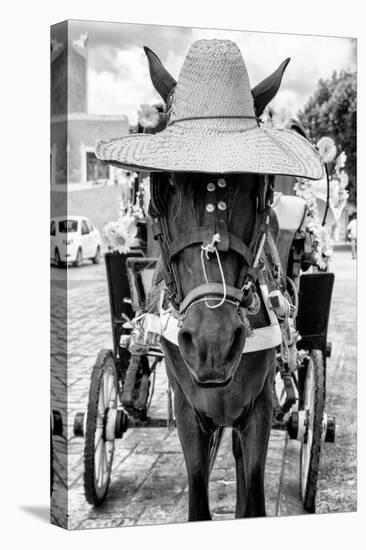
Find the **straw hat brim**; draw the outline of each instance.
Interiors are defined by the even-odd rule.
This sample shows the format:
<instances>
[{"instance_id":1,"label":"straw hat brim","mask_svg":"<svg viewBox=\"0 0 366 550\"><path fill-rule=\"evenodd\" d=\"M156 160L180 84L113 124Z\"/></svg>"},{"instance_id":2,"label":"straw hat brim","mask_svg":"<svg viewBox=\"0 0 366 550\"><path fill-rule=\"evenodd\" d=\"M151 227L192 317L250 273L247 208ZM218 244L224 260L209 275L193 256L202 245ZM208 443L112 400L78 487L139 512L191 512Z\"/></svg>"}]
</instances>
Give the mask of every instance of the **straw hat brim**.
<instances>
[{"instance_id":1,"label":"straw hat brim","mask_svg":"<svg viewBox=\"0 0 366 550\"><path fill-rule=\"evenodd\" d=\"M317 151L308 141L297 133L286 129L275 129L271 127L258 126L240 131L221 131L210 128L201 128L199 132L197 127L189 126L182 121L168 127L160 133L152 134L135 134L106 141L99 141L96 146L96 155L98 159L122 168L140 171L227 173L253 173L294 176L317 180L324 176L324 165Z\"/></svg>"}]
</instances>

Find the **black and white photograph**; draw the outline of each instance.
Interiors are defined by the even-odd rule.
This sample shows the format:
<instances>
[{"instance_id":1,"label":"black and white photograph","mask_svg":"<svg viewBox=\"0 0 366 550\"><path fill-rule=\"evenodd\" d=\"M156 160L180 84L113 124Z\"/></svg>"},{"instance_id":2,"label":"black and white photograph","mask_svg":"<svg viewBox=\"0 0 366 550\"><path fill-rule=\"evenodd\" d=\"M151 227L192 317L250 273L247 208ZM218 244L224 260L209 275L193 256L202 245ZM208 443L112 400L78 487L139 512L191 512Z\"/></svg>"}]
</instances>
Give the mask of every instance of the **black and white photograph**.
<instances>
[{"instance_id":1,"label":"black and white photograph","mask_svg":"<svg viewBox=\"0 0 366 550\"><path fill-rule=\"evenodd\" d=\"M357 231L357 37L268 32L252 31L70 19L50 26L51 115L50 128L51 401L50 420L51 523L72 530L233 520L246 518L304 516L357 511Z\"/></svg>"}]
</instances>

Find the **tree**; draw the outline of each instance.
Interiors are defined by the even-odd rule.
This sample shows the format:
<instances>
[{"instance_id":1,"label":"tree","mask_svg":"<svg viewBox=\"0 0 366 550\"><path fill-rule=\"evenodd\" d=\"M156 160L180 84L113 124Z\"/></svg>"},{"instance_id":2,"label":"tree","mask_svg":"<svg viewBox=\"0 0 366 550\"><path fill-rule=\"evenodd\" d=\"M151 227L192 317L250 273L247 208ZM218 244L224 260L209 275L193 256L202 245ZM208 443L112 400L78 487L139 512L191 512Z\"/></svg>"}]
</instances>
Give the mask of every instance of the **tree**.
<instances>
[{"instance_id":1,"label":"tree","mask_svg":"<svg viewBox=\"0 0 366 550\"><path fill-rule=\"evenodd\" d=\"M356 189L357 163L356 138L357 108L357 90L356 73L342 69L338 75L335 70L329 80L319 79L315 93L308 101L303 110L298 113L298 117L308 132L311 140L315 145L322 136L328 136L333 139L337 147L338 153L345 152L347 158L345 167L349 180L348 188L350 201L355 204L357 195Z\"/></svg>"}]
</instances>

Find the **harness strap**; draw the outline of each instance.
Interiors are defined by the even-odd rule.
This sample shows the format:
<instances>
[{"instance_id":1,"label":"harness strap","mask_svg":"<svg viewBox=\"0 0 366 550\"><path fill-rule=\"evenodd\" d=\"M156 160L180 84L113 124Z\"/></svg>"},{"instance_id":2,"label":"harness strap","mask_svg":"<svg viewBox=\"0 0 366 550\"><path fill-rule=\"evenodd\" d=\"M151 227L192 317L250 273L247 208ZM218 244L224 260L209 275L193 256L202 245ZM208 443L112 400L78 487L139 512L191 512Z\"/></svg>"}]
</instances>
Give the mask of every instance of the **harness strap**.
<instances>
[{"instance_id":1,"label":"harness strap","mask_svg":"<svg viewBox=\"0 0 366 550\"><path fill-rule=\"evenodd\" d=\"M189 246L196 244L201 244L206 245L212 240L212 229L205 227L198 227L191 231L179 235L171 244L169 248L169 262L180 252ZM254 256L247 246L237 237L233 233L228 233L229 243L229 248L244 258L247 265L251 265L254 260ZM220 241L217 245L217 250L220 251Z\"/></svg>"},{"instance_id":2,"label":"harness strap","mask_svg":"<svg viewBox=\"0 0 366 550\"><path fill-rule=\"evenodd\" d=\"M172 242L166 217L167 206L165 198L160 196L160 189L163 184L159 175L153 174L151 180L151 200L152 206L151 213L155 220L152 226L154 238L158 240L160 245L165 282L168 288L169 298L173 307L181 313L186 312L188 307L196 301L200 301L209 295L208 300L228 301L245 308L252 304L253 294L253 286L257 280L260 269L259 259L261 255L268 231L270 204L273 198L273 180L266 175L260 185L257 207L257 213L249 246L245 245L239 238L227 231L228 224L225 191L225 186L220 186L215 190L207 189L209 199L219 199L226 207L213 210L207 217L207 225L181 234ZM177 267L174 257L187 247L194 245L201 244L204 251L210 243L213 233L220 233L220 241L215 244L215 252L226 252L230 249L234 251L244 259L244 264L241 269L235 287L228 287L221 283L208 283L206 278L206 283L191 290L184 299L179 279Z\"/></svg>"},{"instance_id":3,"label":"harness strap","mask_svg":"<svg viewBox=\"0 0 366 550\"><path fill-rule=\"evenodd\" d=\"M248 248L252 251L252 261L249 265L249 269L244 264L240 272L237 283L240 288L242 288L246 281L250 280L254 283L258 275L258 265L254 265L255 261L258 260L258 250L263 248L264 242L263 236L267 236L268 232L270 211L270 207L268 204L265 209L258 214L254 226L251 240Z\"/></svg>"},{"instance_id":4,"label":"harness strap","mask_svg":"<svg viewBox=\"0 0 366 550\"><path fill-rule=\"evenodd\" d=\"M221 300L223 293L223 284L219 283L207 283L198 286L189 291L181 303L179 311L181 315L185 312L192 303L197 301L200 297L204 298L210 296L215 297L216 295L218 300ZM243 291L237 288L230 286L226 286L226 294L227 300L235 302L239 305L241 303L243 296Z\"/></svg>"},{"instance_id":5,"label":"harness strap","mask_svg":"<svg viewBox=\"0 0 366 550\"><path fill-rule=\"evenodd\" d=\"M152 233L155 240L158 240L163 234L162 226L158 218L153 218L153 222L151 226Z\"/></svg>"},{"instance_id":6,"label":"harness strap","mask_svg":"<svg viewBox=\"0 0 366 550\"><path fill-rule=\"evenodd\" d=\"M168 230L165 218L161 216L160 220L155 217L151 227L154 239L158 240L160 246L163 271L164 275L164 279L168 292L168 296L174 308L178 310L178 304L181 300L181 294L180 289L175 282L178 280L175 266L170 263L168 251L169 249L169 241Z\"/></svg>"}]
</instances>

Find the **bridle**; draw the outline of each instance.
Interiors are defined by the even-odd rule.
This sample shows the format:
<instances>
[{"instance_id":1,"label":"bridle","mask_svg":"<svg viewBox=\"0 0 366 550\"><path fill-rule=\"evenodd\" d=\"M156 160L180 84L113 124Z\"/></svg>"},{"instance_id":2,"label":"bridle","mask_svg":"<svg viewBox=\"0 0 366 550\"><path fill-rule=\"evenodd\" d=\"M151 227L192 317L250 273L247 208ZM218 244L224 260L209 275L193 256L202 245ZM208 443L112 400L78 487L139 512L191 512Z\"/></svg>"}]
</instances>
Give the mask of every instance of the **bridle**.
<instances>
[{"instance_id":1,"label":"bridle","mask_svg":"<svg viewBox=\"0 0 366 550\"><path fill-rule=\"evenodd\" d=\"M175 310L179 313L180 321L184 319L189 309L196 304L204 301L210 309L221 306L225 301L239 308L251 308L258 299L254 289L261 266L261 256L269 228L270 214L270 205L273 200L273 190L274 178L266 175L260 178L257 197L256 217L251 238L248 245L228 230L228 209L227 205L228 187L224 175L211 178L207 186L205 201L207 217L207 221L204 226L197 226L190 230L179 234L173 239L171 238L167 219L167 215L169 206L165 198L169 184L166 180L167 174L153 173L150 176L150 202L149 213L152 219L152 234L160 245L163 274L169 300ZM177 260L180 253L187 247L201 245L201 261L206 282L195 287L183 296L177 268ZM241 268L234 286L227 286L220 259L220 252L226 252L231 250L241 257ZM205 263L212 254L216 255L221 275L222 283L209 282L206 274ZM219 302L212 306L208 302Z\"/></svg>"}]
</instances>

